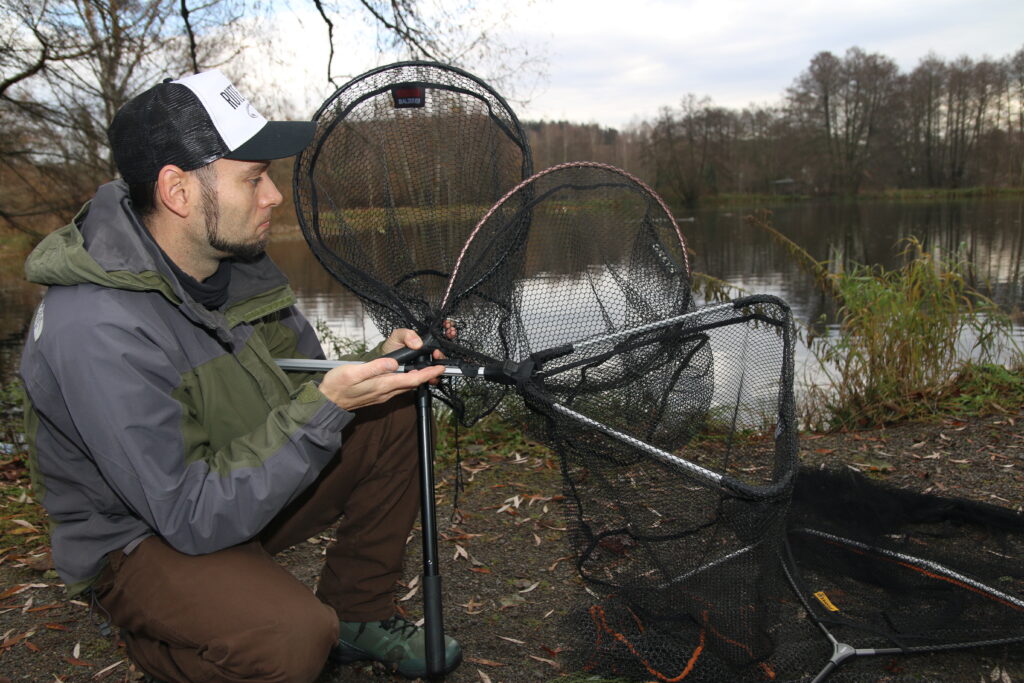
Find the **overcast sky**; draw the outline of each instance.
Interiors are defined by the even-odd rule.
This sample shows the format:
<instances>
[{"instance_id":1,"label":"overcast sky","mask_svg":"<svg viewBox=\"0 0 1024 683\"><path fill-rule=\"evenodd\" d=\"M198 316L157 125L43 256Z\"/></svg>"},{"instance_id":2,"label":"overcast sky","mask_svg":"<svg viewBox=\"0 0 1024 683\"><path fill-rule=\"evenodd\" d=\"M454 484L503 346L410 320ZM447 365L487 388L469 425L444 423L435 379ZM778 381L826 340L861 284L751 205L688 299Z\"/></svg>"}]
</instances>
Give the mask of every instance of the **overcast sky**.
<instances>
[{"instance_id":1,"label":"overcast sky","mask_svg":"<svg viewBox=\"0 0 1024 683\"><path fill-rule=\"evenodd\" d=\"M505 0L476 0L483 15L501 8L511 15L504 42L528 47L531 55L544 56L544 78L539 82L526 76L513 92L506 92L522 120L566 120L622 127L636 120L652 118L662 106L676 106L686 93L711 97L716 104L734 108L781 101L786 89L820 51L828 50L841 57L852 45L891 57L907 73L930 51L949 61L959 56L1003 58L1024 47L1024 0ZM310 115L333 89L324 79L327 61L326 30L320 16L303 4L303 11L282 15L274 28L277 36L273 50L254 50L250 59L275 54L277 66L249 68L261 88L272 86L291 107L290 115ZM335 72L342 82L383 62L369 33L360 33L354 15L334 17L339 35L335 45ZM486 79L488 74L470 65L462 65Z\"/></svg>"},{"instance_id":2,"label":"overcast sky","mask_svg":"<svg viewBox=\"0 0 1024 683\"><path fill-rule=\"evenodd\" d=\"M651 118L661 106L674 105L687 93L710 97L718 104L739 109L750 103L776 103L816 53L827 50L841 56L851 45L892 57L903 71L910 71L930 50L947 60L961 56L1002 58L1024 47L1024 0L615 0L537 0L532 5L519 8L512 20L514 36L547 52L547 80L535 89L529 104L516 107L521 119L559 119L621 127L636 118Z\"/></svg>"}]
</instances>

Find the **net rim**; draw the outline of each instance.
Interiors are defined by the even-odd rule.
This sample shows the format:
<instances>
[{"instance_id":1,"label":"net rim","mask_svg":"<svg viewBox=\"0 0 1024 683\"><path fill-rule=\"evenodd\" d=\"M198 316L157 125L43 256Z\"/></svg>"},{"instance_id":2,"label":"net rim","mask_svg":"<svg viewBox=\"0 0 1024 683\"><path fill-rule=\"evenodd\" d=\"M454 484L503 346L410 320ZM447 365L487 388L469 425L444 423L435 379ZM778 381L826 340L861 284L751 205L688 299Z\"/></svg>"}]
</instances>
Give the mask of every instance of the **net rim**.
<instances>
[{"instance_id":1,"label":"net rim","mask_svg":"<svg viewBox=\"0 0 1024 683\"><path fill-rule=\"evenodd\" d=\"M474 227L463 246L454 264L450 278L440 305L442 310L447 306L464 257L473 242L485 223L498 210L514 195L523 188L549 174L570 168L596 168L617 174L636 184L644 191L654 198L663 211L667 215L680 242L686 279L690 280L692 276L686 240L674 216L660 196L643 181L629 173L613 165L590 161L576 161L558 164L538 172L523 180L504 195L487 211Z\"/></svg>"}]
</instances>

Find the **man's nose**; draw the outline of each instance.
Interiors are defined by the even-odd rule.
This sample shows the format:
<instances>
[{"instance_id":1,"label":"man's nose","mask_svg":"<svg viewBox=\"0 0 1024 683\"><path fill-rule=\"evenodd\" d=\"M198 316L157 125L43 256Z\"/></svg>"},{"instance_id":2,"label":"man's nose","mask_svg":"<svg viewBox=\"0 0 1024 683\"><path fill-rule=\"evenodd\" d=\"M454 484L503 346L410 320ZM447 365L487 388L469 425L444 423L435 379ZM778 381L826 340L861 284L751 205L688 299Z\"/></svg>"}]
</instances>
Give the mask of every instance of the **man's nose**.
<instances>
[{"instance_id":1,"label":"man's nose","mask_svg":"<svg viewBox=\"0 0 1024 683\"><path fill-rule=\"evenodd\" d=\"M261 197L261 204L266 207L274 207L280 205L283 201L283 196L272 179L271 179L268 173L266 177L266 183L263 184L265 191Z\"/></svg>"}]
</instances>

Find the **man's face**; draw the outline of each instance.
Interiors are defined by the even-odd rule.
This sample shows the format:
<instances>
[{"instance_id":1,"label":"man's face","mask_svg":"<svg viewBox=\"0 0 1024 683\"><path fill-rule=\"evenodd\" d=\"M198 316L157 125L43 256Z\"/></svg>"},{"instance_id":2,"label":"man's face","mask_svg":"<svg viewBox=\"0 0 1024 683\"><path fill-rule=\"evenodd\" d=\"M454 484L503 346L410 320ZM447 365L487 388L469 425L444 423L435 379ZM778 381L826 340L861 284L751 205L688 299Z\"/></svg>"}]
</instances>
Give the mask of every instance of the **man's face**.
<instances>
[{"instance_id":1,"label":"man's face","mask_svg":"<svg viewBox=\"0 0 1024 683\"><path fill-rule=\"evenodd\" d=\"M262 255L269 240L271 211L283 198L268 174L269 163L219 159L197 173L202 197L202 207L207 243L222 257L232 257L245 261L254 260Z\"/></svg>"}]
</instances>

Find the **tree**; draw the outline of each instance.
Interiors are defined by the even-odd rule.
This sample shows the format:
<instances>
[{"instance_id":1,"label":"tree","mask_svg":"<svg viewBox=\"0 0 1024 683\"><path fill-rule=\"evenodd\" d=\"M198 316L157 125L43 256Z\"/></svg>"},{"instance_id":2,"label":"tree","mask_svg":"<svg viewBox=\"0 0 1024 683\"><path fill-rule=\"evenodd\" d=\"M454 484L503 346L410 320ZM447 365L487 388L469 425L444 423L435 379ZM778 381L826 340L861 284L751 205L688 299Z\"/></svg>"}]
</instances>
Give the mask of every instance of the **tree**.
<instances>
[{"instance_id":1,"label":"tree","mask_svg":"<svg viewBox=\"0 0 1024 683\"><path fill-rule=\"evenodd\" d=\"M884 128L891 123L884 118L889 111L886 105L892 96L897 81L898 69L894 61L880 54L869 54L857 47L851 47L841 60L829 52L821 52L813 58L808 70L799 76L788 92L790 108L818 139L827 161L827 186L832 191L857 192L862 184L875 145Z\"/></svg>"},{"instance_id":2,"label":"tree","mask_svg":"<svg viewBox=\"0 0 1024 683\"><path fill-rule=\"evenodd\" d=\"M917 184L927 187L934 187L942 184L943 137L943 97L948 79L948 70L945 63L934 54L928 54L918 65L903 84L906 106L903 119L905 124L904 145L905 149L904 162L910 178L918 180Z\"/></svg>"},{"instance_id":3,"label":"tree","mask_svg":"<svg viewBox=\"0 0 1024 683\"><path fill-rule=\"evenodd\" d=\"M703 195L716 193L733 181L735 170L732 157L739 128L739 116L728 110L714 105L710 99L687 94L677 111L665 108L648 131L645 149L645 158L652 174L654 185L672 201L694 206Z\"/></svg>"},{"instance_id":4,"label":"tree","mask_svg":"<svg viewBox=\"0 0 1024 683\"><path fill-rule=\"evenodd\" d=\"M114 113L132 97L161 79L221 66L235 82L244 81L243 73L233 73L233 59L251 46L263 49L267 41L262 26L277 13L311 7L309 3L266 5L257 0L194 0L194 7L186 0L46 0L35 9L20 0L0 0L9 18L0 51L0 85L0 119L11 133L0 148L0 218L7 226L35 233L27 218L58 214L65 217L93 193L96 186L116 175L105 134ZM327 39L336 40L334 17L344 11L356 13L377 30L378 50L414 57L426 57L458 64L491 58L503 65L499 72L535 62L511 58L514 49L488 35L501 16L488 23L472 23L474 2L436 7L417 0L311 0L327 28ZM328 79L335 79L328 64Z\"/></svg>"},{"instance_id":5,"label":"tree","mask_svg":"<svg viewBox=\"0 0 1024 683\"><path fill-rule=\"evenodd\" d=\"M1015 177L1011 178L1011 182L1024 186L1024 47L1007 59L1007 77L1010 105L1009 129L1014 143L1012 147L1011 156ZM1015 122L1017 131L1012 130Z\"/></svg>"},{"instance_id":6,"label":"tree","mask_svg":"<svg viewBox=\"0 0 1024 683\"><path fill-rule=\"evenodd\" d=\"M105 130L117 109L139 92L165 76L184 73L199 62L210 63L226 53L211 41L189 42L180 4L166 0L50 0L37 8L5 0L18 25L6 38L4 53L37 56L31 66L15 72L22 77L0 93L0 117L16 125L18 148L3 148L0 162L5 172L5 191L0 198L0 213L12 227L29 230L17 217L67 215L91 195L97 185L116 174L109 152ZM214 0L203 7L204 16L221 24L236 18L239 6L228 0ZM32 60L22 56L21 64L26 65Z\"/></svg>"}]
</instances>

